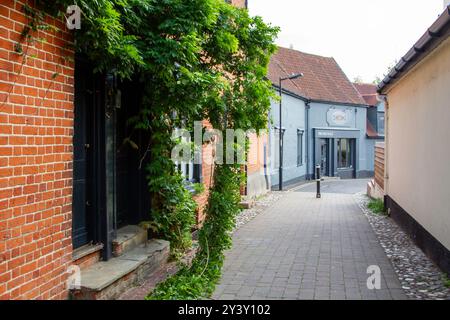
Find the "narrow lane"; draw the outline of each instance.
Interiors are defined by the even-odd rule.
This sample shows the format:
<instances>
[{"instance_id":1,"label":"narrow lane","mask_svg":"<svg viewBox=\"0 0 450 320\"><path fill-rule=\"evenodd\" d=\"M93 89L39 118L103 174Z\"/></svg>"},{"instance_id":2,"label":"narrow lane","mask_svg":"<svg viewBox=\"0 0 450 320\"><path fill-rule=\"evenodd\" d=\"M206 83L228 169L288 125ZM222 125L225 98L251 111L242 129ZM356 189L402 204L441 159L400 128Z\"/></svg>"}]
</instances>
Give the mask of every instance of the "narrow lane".
<instances>
[{"instance_id":1,"label":"narrow lane","mask_svg":"<svg viewBox=\"0 0 450 320\"><path fill-rule=\"evenodd\" d=\"M305 186L296 191L288 192L268 209L237 231L233 237L233 248L227 253L222 278L213 297L215 299L373 299L406 299L399 281L374 232L354 199L353 193L360 191L366 185L360 179L350 181L328 181L322 199L316 199L314 193L308 191L315 186ZM368 290L367 283L369 266L378 266L381 270L381 290Z\"/></svg>"}]
</instances>

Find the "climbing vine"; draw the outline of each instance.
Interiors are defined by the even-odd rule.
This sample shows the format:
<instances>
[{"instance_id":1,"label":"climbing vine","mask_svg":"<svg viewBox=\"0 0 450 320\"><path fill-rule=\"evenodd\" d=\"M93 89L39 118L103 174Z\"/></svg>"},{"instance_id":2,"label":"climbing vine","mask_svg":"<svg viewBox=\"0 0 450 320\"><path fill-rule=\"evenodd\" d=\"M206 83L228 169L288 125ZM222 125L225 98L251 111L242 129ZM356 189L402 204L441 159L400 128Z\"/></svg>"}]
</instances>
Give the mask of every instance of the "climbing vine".
<instances>
[{"instance_id":1,"label":"climbing vine","mask_svg":"<svg viewBox=\"0 0 450 320\"><path fill-rule=\"evenodd\" d=\"M207 119L215 129L254 129L258 132L266 128L268 111L273 94L270 82L265 78L270 57L276 48L273 42L279 29L267 25L258 17L250 17L246 10L236 8L220 0L36 0L35 7L49 14L62 18L68 5L77 4L82 10L81 30L75 32L74 49L88 57L93 63L97 72L115 73L120 79L133 79L143 88L139 114L135 115L129 122L136 132L144 132L151 140L139 149L146 150L148 183L152 199L152 208L150 226L159 234L170 240L174 252L181 252L190 245L190 232L193 225L196 205L186 188L170 157L175 143L171 138L173 128L182 127L191 130L194 121ZM197 298L209 296L220 276L224 250L231 246L230 235L239 206L242 172L239 164L215 164L214 179L206 211L207 218L199 234L200 249L191 267L182 269L178 274L159 286L150 298L155 299ZM36 20L42 21L46 18L35 14L29 29ZM234 148L243 148L234 142Z\"/></svg>"}]
</instances>

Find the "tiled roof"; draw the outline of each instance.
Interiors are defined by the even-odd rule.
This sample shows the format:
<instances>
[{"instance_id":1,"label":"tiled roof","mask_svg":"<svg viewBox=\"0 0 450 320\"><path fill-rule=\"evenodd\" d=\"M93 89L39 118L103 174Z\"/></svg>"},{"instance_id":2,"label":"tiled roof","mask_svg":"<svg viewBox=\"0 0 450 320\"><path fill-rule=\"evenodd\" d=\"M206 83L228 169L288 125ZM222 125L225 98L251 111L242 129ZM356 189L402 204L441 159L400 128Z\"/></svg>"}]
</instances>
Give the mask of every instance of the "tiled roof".
<instances>
[{"instance_id":1,"label":"tiled roof","mask_svg":"<svg viewBox=\"0 0 450 320\"><path fill-rule=\"evenodd\" d=\"M365 101L369 106L374 106L378 105L379 101L377 92L378 88L376 85L372 84L358 83L354 83L355 88L357 89Z\"/></svg>"},{"instance_id":2,"label":"tiled roof","mask_svg":"<svg viewBox=\"0 0 450 320\"><path fill-rule=\"evenodd\" d=\"M278 52L272 56L269 68L268 77L274 85L278 86L280 77L286 77L295 73L303 73L304 77L298 79L283 81L283 88L293 93L308 99L316 101L335 102L337 103L363 105L367 104L333 58L324 57L305 53L291 49L279 47Z\"/></svg>"},{"instance_id":3,"label":"tiled roof","mask_svg":"<svg viewBox=\"0 0 450 320\"><path fill-rule=\"evenodd\" d=\"M353 83L355 87L360 93L362 95L370 95L377 94L377 86L373 84L361 83Z\"/></svg>"}]
</instances>

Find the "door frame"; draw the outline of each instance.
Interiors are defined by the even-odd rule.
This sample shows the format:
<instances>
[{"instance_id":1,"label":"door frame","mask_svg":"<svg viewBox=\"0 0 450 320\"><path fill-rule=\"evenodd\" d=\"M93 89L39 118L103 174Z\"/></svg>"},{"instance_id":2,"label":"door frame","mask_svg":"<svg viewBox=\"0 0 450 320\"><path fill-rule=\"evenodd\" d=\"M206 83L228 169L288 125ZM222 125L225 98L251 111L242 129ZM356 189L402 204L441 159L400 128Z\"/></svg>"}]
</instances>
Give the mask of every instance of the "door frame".
<instances>
[{"instance_id":1,"label":"door frame","mask_svg":"<svg viewBox=\"0 0 450 320\"><path fill-rule=\"evenodd\" d=\"M96 237L95 228L95 220L92 213L95 211L92 207L93 200L90 196L92 192L91 188L93 184L93 155L92 151L93 147L93 101L93 93L92 88L94 79L88 75L89 68L82 58L77 57L75 61L76 66L75 71L75 80L74 85L75 89L74 106L73 156L72 217L72 243L74 250L95 241ZM75 182L80 179L84 180L84 187L79 187ZM76 162L80 158L84 159L82 166L78 166ZM75 222L78 218L82 225L75 229ZM84 171L79 175L80 168ZM77 194L81 198L76 198Z\"/></svg>"},{"instance_id":2,"label":"door frame","mask_svg":"<svg viewBox=\"0 0 450 320\"><path fill-rule=\"evenodd\" d=\"M331 170L331 163L332 163L330 158L331 152L331 144L332 146L331 140L333 139L326 138L322 138L319 140L320 144L320 157L321 175L324 176L330 176ZM326 155L325 153L326 164L325 168L322 168L322 160L324 157L323 158L322 147L324 144L326 147Z\"/></svg>"},{"instance_id":3,"label":"door frame","mask_svg":"<svg viewBox=\"0 0 450 320\"><path fill-rule=\"evenodd\" d=\"M79 80L78 77L82 77L83 80L90 79L84 92L75 92L75 94L85 94L88 96L83 98L90 101L83 107L89 107L88 116L90 117L88 129L91 137L89 149L90 149L87 166L90 174L90 182L85 191L89 195L90 203L91 201L88 219L90 223L89 237L89 241L95 244L102 243L103 245L102 255L104 260L108 260L112 255L112 242L114 231L112 224L113 218L110 211L107 207L106 198L106 133L105 126L106 122L105 109L106 94L105 85L105 79L104 75L93 73L93 68L86 58L77 54L75 58L75 66L76 74L75 83ZM71 216L75 218L74 211ZM74 105L74 113L77 109ZM73 100L77 102L77 97ZM71 210L76 210L73 206Z\"/></svg>"},{"instance_id":4,"label":"door frame","mask_svg":"<svg viewBox=\"0 0 450 320\"><path fill-rule=\"evenodd\" d=\"M353 149L352 153L354 161L352 176L356 179L359 168L359 147L361 132L359 129L353 128L313 128L314 143L313 152L313 157L314 161L312 164L314 167L319 164L320 165L321 160L320 155L321 157L320 139L329 139L329 164L328 169L329 176L335 177L339 176L339 171L337 168L337 139L341 138L352 139L353 143ZM314 179L316 178L314 172Z\"/></svg>"}]
</instances>

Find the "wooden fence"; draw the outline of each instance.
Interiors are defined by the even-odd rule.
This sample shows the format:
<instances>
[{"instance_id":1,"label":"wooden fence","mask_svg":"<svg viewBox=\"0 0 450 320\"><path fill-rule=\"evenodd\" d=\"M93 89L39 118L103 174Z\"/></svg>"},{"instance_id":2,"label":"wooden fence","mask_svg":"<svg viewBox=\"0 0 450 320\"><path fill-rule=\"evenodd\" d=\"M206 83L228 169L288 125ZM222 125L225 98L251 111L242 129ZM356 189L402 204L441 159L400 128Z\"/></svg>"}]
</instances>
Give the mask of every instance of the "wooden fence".
<instances>
[{"instance_id":1,"label":"wooden fence","mask_svg":"<svg viewBox=\"0 0 450 320\"><path fill-rule=\"evenodd\" d=\"M384 190L384 179L385 157L385 143L383 142L378 142L380 143L376 143L375 150L375 182L380 188Z\"/></svg>"}]
</instances>

